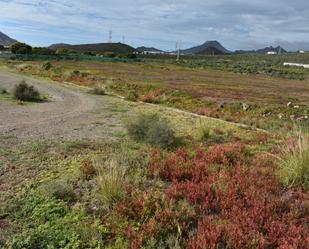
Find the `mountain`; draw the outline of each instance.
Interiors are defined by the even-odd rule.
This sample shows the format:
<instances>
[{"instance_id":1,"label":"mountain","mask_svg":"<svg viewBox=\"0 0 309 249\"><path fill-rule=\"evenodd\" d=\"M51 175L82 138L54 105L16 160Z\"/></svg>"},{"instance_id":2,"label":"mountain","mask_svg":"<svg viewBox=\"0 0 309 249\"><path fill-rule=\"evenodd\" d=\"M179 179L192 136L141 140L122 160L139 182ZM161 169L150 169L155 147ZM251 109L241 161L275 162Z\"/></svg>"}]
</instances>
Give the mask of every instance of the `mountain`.
<instances>
[{"instance_id":1,"label":"mountain","mask_svg":"<svg viewBox=\"0 0 309 249\"><path fill-rule=\"evenodd\" d=\"M194 47L189 49L182 50L180 51L184 54L204 54L202 55L211 54L228 54L232 53L225 48L217 41L208 41L203 44L199 46Z\"/></svg>"},{"instance_id":2,"label":"mountain","mask_svg":"<svg viewBox=\"0 0 309 249\"><path fill-rule=\"evenodd\" d=\"M60 48L65 48L75 50L75 51L80 53L91 52L112 52L118 54L129 54L137 51L136 50L136 49L128 45L120 43L98 43L96 44L82 44L78 45L62 44L54 44L49 47L50 49L55 50L59 49Z\"/></svg>"},{"instance_id":3,"label":"mountain","mask_svg":"<svg viewBox=\"0 0 309 249\"><path fill-rule=\"evenodd\" d=\"M269 52L283 53L287 53L287 51L280 46L276 47L269 46L271 47L266 47L261 49L255 50L237 50L233 53L238 54L267 54Z\"/></svg>"},{"instance_id":4,"label":"mountain","mask_svg":"<svg viewBox=\"0 0 309 249\"><path fill-rule=\"evenodd\" d=\"M276 47L269 46L271 47L267 47L262 49L256 50L256 52L262 54L270 52L283 53L287 53L287 51L280 46Z\"/></svg>"},{"instance_id":5,"label":"mountain","mask_svg":"<svg viewBox=\"0 0 309 249\"><path fill-rule=\"evenodd\" d=\"M166 53L162 50L160 50L153 47L147 47L144 46L136 48L137 51L141 53L145 52L160 53Z\"/></svg>"},{"instance_id":6,"label":"mountain","mask_svg":"<svg viewBox=\"0 0 309 249\"><path fill-rule=\"evenodd\" d=\"M17 42L17 41L13 39L1 32L0 33L0 45L5 46L9 46Z\"/></svg>"}]
</instances>

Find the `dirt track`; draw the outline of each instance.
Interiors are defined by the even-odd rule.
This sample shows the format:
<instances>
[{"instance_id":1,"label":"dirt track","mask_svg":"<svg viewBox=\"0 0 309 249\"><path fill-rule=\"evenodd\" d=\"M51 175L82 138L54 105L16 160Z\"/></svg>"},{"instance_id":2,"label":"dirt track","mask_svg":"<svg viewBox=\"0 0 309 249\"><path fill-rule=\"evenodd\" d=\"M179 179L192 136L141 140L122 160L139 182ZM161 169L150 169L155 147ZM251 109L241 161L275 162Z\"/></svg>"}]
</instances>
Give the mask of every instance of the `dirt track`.
<instances>
[{"instance_id":1,"label":"dirt track","mask_svg":"<svg viewBox=\"0 0 309 249\"><path fill-rule=\"evenodd\" d=\"M31 141L35 142L43 140L55 140L94 139L100 139L106 137L108 133L119 129L119 120L115 113L111 114L110 109L119 100L105 96L98 96L90 95L79 89L62 85L55 83L49 83L44 81L18 75L0 69L0 87L5 88L11 91L15 85L23 79L29 84L33 85L42 93L49 96L48 101L41 103L18 105L14 102L0 101L0 135L1 145L21 143Z\"/></svg>"}]
</instances>

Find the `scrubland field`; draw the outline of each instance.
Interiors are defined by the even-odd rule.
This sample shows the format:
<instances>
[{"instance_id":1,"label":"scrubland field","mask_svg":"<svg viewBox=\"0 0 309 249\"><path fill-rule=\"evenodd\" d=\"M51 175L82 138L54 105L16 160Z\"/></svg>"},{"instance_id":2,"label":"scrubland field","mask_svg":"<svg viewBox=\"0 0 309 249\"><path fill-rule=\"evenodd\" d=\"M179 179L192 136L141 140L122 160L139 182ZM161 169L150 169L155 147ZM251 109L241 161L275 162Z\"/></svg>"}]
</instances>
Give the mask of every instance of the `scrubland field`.
<instances>
[{"instance_id":1,"label":"scrubland field","mask_svg":"<svg viewBox=\"0 0 309 249\"><path fill-rule=\"evenodd\" d=\"M120 249L124 248L252 249L308 249L309 242L309 69L283 67L283 62L296 62L309 63L309 55L255 56L237 55L231 56L185 57L178 62L169 57L147 57L138 62L36 61L0 60L0 248L50 248L97 248ZM16 101L13 87L22 80L39 90L43 98L36 102Z\"/></svg>"}]
</instances>

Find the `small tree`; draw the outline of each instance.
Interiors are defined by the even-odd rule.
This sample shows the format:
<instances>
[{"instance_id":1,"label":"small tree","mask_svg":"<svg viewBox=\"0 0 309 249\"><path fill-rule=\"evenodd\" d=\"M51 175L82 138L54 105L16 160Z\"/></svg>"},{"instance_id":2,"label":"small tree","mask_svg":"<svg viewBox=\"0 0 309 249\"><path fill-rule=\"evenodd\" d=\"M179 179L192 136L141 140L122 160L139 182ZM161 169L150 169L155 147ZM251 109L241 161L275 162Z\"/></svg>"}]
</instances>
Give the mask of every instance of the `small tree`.
<instances>
[{"instance_id":1,"label":"small tree","mask_svg":"<svg viewBox=\"0 0 309 249\"><path fill-rule=\"evenodd\" d=\"M32 47L31 46L24 43L17 42L12 45L11 44L10 50L12 53L17 54L31 54L32 50Z\"/></svg>"}]
</instances>

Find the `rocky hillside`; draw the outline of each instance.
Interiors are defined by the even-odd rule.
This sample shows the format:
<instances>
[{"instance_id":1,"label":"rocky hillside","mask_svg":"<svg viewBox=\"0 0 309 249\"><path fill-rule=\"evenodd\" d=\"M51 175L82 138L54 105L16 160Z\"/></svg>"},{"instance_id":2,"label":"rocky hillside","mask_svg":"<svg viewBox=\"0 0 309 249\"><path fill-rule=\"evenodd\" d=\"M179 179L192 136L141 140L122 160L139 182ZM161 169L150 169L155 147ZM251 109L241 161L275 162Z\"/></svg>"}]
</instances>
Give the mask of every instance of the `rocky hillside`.
<instances>
[{"instance_id":1,"label":"rocky hillside","mask_svg":"<svg viewBox=\"0 0 309 249\"><path fill-rule=\"evenodd\" d=\"M17 43L17 41L13 39L1 32L0 33L0 45L5 46L9 46L15 43L16 41Z\"/></svg>"}]
</instances>

